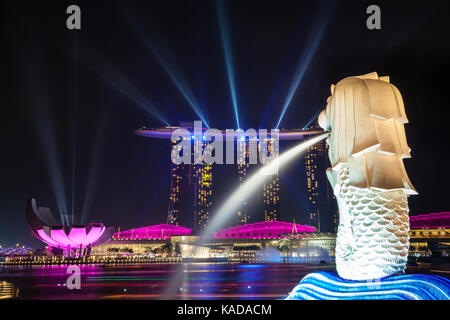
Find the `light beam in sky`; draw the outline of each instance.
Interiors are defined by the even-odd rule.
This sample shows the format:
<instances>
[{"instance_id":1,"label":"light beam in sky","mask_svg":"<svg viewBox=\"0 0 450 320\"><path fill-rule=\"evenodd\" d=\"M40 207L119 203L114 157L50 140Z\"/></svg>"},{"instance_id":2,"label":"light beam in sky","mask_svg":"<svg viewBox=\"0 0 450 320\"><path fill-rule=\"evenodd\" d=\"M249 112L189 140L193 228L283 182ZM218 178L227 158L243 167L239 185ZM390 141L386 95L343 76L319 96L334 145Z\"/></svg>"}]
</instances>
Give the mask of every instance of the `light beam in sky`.
<instances>
[{"instance_id":1,"label":"light beam in sky","mask_svg":"<svg viewBox=\"0 0 450 320\"><path fill-rule=\"evenodd\" d=\"M314 24L310 27L310 31L305 46L305 50L302 54L299 60L286 97L285 98L280 116L276 125L278 129L291 102L294 96L314 56L322 38L335 7L335 5L329 5L330 7L325 10L325 16L319 15L317 16Z\"/></svg>"},{"instance_id":2,"label":"light beam in sky","mask_svg":"<svg viewBox=\"0 0 450 320\"><path fill-rule=\"evenodd\" d=\"M240 129L239 115L236 89L233 62L232 52L229 33L229 28L227 22L226 9L222 1L218 0L216 2L218 20L219 18L219 25L223 51L225 60L227 74L230 93L234 110L237 128Z\"/></svg>"}]
</instances>

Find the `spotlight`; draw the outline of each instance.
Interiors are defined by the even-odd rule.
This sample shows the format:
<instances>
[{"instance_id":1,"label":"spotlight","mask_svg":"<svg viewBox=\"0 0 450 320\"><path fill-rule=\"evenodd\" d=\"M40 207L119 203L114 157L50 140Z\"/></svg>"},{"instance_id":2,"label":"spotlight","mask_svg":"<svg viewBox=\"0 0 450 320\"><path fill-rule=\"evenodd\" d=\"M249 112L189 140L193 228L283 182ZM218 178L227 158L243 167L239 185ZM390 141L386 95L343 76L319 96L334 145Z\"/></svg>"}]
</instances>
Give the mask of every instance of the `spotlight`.
<instances>
[{"instance_id":1,"label":"spotlight","mask_svg":"<svg viewBox=\"0 0 450 320\"><path fill-rule=\"evenodd\" d=\"M324 16L316 17L316 21L311 30L315 30L309 34L305 45L306 51L302 53L302 55L298 62L295 73L291 82L291 84L283 106L282 111L279 118L277 123L276 128L278 128L284 116L286 111L290 105L293 98L300 84L303 79L306 72L316 52L321 40L332 14L336 8L335 4L328 8Z\"/></svg>"},{"instance_id":2,"label":"spotlight","mask_svg":"<svg viewBox=\"0 0 450 320\"><path fill-rule=\"evenodd\" d=\"M229 29L226 20L226 10L221 1L217 1L217 11L222 42L222 46L224 54L229 87L236 119L237 127L240 126L239 122L238 107L236 89L234 75L233 62L232 53L229 34Z\"/></svg>"}]
</instances>

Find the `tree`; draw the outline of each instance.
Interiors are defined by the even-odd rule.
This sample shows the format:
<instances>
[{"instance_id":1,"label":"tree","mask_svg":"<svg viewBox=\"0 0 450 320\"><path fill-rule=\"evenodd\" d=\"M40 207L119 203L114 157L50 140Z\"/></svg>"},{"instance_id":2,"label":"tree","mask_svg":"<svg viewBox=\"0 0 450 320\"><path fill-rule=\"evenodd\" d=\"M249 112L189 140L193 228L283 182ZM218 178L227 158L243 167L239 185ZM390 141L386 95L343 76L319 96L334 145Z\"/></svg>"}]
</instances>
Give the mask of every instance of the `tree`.
<instances>
[{"instance_id":1,"label":"tree","mask_svg":"<svg viewBox=\"0 0 450 320\"><path fill-rule=\"evenodd\" d=\"M162 251L163 252L168 253L166 254L171 255L173 250L173 246L171 242L168 242L161 247Z\"/></svg>"},{"instance_id":2,"label":"tree","mask_svg":"<svg viewBox=\"0 0 450 320\"><path fill-rule=\"evenodd\" d=\"M144 252L148 254L151 253L153 253L153 248L151 247L145 247Z\"/></svg>"},{"instance_id":3,"label":"tree","mask_svg":"<svg viewBox=\"0 0 450 320\"><path fill-rule=\"evenodd\" d=\"M283 239L280 244L279 246L279 250L283 253L287 253L291 251L291 244L289 239Z\"/></svg>"},{"instance_id":4,"label":"tree","mask_svg":"<svg viewBox=\"0 0 450 320\"><path fill-rule=\"evenodd\" d=\"M176 242L175 245L174 251L176 255L176 256L180 256L181 254L181 248L179 242Z\"/></svg>"}]
</instances>

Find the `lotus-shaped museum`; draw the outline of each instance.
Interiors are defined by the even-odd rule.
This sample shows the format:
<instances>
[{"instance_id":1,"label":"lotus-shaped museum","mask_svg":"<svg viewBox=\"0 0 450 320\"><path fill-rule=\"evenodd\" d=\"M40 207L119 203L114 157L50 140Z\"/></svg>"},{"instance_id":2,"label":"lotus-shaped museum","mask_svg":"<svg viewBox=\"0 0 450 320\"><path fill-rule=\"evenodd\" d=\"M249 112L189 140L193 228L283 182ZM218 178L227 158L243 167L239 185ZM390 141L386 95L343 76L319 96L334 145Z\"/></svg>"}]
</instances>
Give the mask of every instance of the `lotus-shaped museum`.
<instances>
[{"instance_id":1,"label":"lotus-shaped museum","mask_svg":"<svg viewBox=\"0 0 450 320\"><path fill-rule=\"evenodd\" d=\"M77 257L89 255L91 247L105 243L110 240L115 231L115 227L105 227L103 223L91 223L87 225L64 225L58 224L48 208L38 207L35 199L29 199L27 203L26 213L29 226L33 234L39 239L48 245L50 249L60 250L65 256L70 257L74 256Z\"/></svg>"}]
</instances>

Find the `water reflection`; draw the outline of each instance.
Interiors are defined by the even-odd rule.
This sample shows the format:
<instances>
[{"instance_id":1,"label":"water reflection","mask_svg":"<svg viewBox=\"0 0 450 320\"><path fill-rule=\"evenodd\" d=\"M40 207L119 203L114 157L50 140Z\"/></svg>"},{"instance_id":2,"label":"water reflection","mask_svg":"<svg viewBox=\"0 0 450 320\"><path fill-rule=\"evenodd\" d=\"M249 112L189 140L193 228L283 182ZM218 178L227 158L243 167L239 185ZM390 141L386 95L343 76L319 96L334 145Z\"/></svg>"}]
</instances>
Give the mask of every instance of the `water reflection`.
<instances>
[{"instance_id":1,"label":"water reflection","mask_svg":"<svg viewBox=\"0 0 450 320\"><path fill-rule=\"evenodd\" d=\"M0 281L0 300L4 299L8 299L17 298L19 295L19 289L15 287L12 283L4 281Z\"/></svg>"},{"instance_id":2,"label":"water reflection","mask_svg":"<svg viewBox=\"0 0 450 320\"><path fill-rule=\"evenodd\" d=\"M11 298L56 300L65 299L85 299L89 300L106 299L279 299L291 291L306 274L317 271L335 271L335 266L331 264L266 263L254 264L208 263L187 263L183 264L101 265L80 266L81 270L81 290L69 290L66 285L69 275L66 271L67 266L12 268L0 274L0 298L5 299ZM435 270L442 272L449 272L450 265L441 265L437 267L429 266L425 269L407 269L407 273L426 273ZM325 257L314 250L299 253L309 253L313 259Z\"/></svg>"},{"instance_id":3,"label":"water reflection","mask_svg":"<svg viewBox=\"0 0 450 320\"><path fill-rule=\"evenodd\" d=\"M69 290L65 283L70 275L66 273L67 266L16 268L10 270L6 273L0 274L0 281L4 280L12 283L20 289L20 299L43 299L48 300L71 299L220 299L279 299L292 289L305 274L326 266L308 266L296 264L277 263L259 264L201 263L186 263L184 264L164 264L81 266L81 290ZM333 270L335 266L331 265L326 269Z\"/></svg>"}]
</instances>

